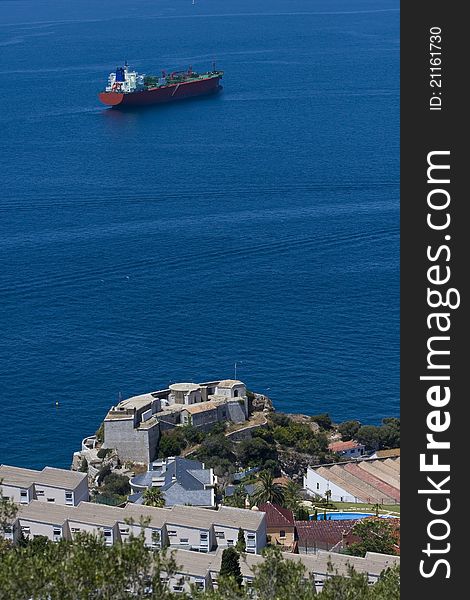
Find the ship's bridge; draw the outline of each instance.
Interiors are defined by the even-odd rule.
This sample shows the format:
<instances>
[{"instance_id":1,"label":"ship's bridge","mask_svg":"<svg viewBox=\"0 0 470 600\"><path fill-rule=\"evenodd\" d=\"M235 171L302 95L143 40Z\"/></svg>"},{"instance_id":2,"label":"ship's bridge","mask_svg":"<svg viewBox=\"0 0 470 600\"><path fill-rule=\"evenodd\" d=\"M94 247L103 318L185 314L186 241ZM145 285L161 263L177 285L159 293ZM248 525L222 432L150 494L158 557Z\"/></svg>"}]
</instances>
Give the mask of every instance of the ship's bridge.
<instances>
[{"instance_id":1,"label":"ship's bridge","mask_svg":"<svg viewBox=\"0 0 470 600\"><path fill-rule=\"evenodd\" d=\"M108 79L108 83L106 87L106 92L120 92L127 93L136 91L144 88L144 75L139 74L135 71L130 71L126 62L125 67L118 67L115 71L111 72Z\"/></svg>"}]
</instances>

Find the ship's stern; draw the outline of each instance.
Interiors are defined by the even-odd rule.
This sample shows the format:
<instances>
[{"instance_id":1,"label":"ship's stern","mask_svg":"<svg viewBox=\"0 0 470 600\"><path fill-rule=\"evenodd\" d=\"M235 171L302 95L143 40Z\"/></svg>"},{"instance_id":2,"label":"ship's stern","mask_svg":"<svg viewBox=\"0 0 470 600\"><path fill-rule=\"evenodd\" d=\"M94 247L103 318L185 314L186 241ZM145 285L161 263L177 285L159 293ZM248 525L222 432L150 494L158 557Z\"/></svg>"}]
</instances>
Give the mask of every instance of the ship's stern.
<instances>
[{"instance_id":1,"label":"ship's stern","mask_svg":"<svg viewBox=\"0 0 470 600\"><path fill-rule=\"evenodd\" d=\"M111 107L120 105L123 101L124 97L124 93L114 92L102 92L98 94L99 100L104 104Z\"/></svg>"}]
</instances>

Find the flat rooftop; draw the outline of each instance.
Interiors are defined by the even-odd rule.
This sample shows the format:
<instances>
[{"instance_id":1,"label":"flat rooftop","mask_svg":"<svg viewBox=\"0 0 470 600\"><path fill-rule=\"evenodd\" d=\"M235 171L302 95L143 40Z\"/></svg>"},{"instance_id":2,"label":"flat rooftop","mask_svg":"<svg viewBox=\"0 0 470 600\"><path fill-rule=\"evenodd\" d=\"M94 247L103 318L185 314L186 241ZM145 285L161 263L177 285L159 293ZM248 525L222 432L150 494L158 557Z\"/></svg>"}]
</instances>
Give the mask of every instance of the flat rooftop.
<instances>
[{"instance_id":1,"label":"flat rooftop","mask_svg":"<svg viewBox=\"0 0 470 600\"><path fill-rule=\"evenodd\" d=\"M17 516L22 520L32 521L42 523L54 525L62 525L69 517L71 511L69 506L61 505L53 503L44 502L33 500L28 505L19 505Z\"/></svg>"},{"instance_id":2,"label":"flat rooftop","mask_svg":"<svg viewBox=\"0 0 470 600\"><path fill-rule=\"evenodd\" d=\"M219 382L217 387L226 388L231 388L235 386L236 385L245 385L240 380L228 379Z\"/></svg>"},{"instance_id":3,"label":"flat rooftop","mask_svg":"<svg viewBox=\"0 0 470 600\"><path fill-rule=\"evenodd\" d=\"M281 553L284 559L300 562L304 565L308 573L324 575L330 573L329 564L342 575L348 575L348 564L353 565L356 571L378 576L384 569L400 563L400 557L368 552L364 558L323 551L319 551L316 555L301 555L289 553ZM204 577L208 571L216 575L220 571L223 548L219 548L213 553L201 553L179 549L175 549L175 557L178 567L177 572ZM240 566L243 577L254 578L254 567L258 566L263 563L264 559L261 555L247 553L240 559Z\"/></svg>"},{"instance_id":4,"label":"flat rooftop","mask_svg":"<svg viewBox=\"0 0 470 600\"><path fill-rule=\"evenodd\" d=\"M174 392L188 392L200 390L200 386L199 384L189 383L174 383L169 386L169 389Z\"/></svg>"},{"instance_id":5,"label":"flat rooftop","mask_svg":"<svg viewBox=\"0 0 470 600\"><path fill-rule=\"evenodd\" d=\"M149 527L162 528L168 519L170 512L170 510L166 508L159 508L133 504L129 502L123 510L123 519L133 519L135 525L139 524L141 517L145 519L150 519L149 523Z\"/></svg>"},{"instance_id":6,"label":"flat rooftop","mask_svg":"<svg viewBox=\"0 0 470 600\"><path fill-rule=\"evenodd\" d=\"M241 527L246 530L257 530L261 523L265 517L265 512L221 506L218 510L213 510L206 508L176 505L171 508L171 514L167 520L167 523L176 524L204 529L208 529L213 525L237 528Z\"/></svg>"},{"instance_id":7,"label":"flat rooftop","mask_svg":"<svg viewBox=\"0 0 470 600\"><path fill-rule=\"evenodd\" d=\"M119 402L115 409L116 410L124 409L125 410L132 410L134 409L139 410L146 407L147 405L149 406L158 399L151 393L146 393L140 395L134 396Z\"/></svg>"},{"instance_id":8,"label":"flat rooftop","mask_svg":"<svg viewBox=\"0 0 470 600\"><path fill-rule=\"evenodd\" d=\"M47 467L40 471L5 465L0 465L0 479L6 485L29 488L33 484L68 489L73 489L83 481L88 476L84 473L63 469Z\"/></svg>"}]
</instances>

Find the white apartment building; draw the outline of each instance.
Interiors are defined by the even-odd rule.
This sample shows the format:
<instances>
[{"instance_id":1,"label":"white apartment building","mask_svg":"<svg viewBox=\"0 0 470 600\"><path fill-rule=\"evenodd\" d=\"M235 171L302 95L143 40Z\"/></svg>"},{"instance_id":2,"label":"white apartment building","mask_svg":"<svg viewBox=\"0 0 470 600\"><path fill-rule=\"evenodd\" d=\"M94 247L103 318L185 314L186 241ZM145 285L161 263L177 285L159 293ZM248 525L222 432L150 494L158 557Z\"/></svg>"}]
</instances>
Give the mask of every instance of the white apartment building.
<instances>
[{"instance_id":1,"label":"white apartment building","mask_svg":"<svg viewBox=\"0 0 470 600\"><path fill-rule=\"evenodd\" d=\"M27 504L34 500L47 503L73 506L77 506L80 502L89 500L89 492L87 475L80 472L47 467L40 471L5 465L0 465L0 486L3 496L19 504Z\"/></svg>"},{"instance_id":2,"label":"white apartment building","mask_svg":"<svg viewBox=\"0 0 470 600\"><path fill-rule=\"evenodd\" d=\"M260 553L267 541L265 513L235 508L221 507L218 511L189 506L175 506L169 509L130 504L123 508L109 506L82 501L78 507L44 503L33 499L29 504L20 505L18 513L12 525L4 536L13 541L17 541L22 532L25 537L32 538L42 535L53 541L64 539L72 539L79 532L103 536L107 546L119 541L126 541L131 534L138 535L143 531L146 545L153 548L168 546L206 553L212 552L217 548L223 548L236 544L239 527L243 527L248 553Z\"/></svg>"}]
</instances>

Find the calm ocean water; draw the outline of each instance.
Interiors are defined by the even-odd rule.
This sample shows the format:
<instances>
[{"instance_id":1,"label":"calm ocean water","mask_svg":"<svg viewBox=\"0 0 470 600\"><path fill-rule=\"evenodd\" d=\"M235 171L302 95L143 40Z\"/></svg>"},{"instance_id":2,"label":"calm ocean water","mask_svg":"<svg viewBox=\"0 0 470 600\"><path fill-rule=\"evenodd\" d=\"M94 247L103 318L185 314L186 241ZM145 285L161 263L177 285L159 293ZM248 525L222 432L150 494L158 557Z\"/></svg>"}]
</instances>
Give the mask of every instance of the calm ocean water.
<instances>
[{"instance_id":1,"label":"calm ocean water","mask_svg":"<svg viewBox=\"0 0 470 600\"><path fill-rule=\"evenodd\" d=\"M0 305L1 462L39 468L45 464L67 467L82 438L96 429L109 406L119 398L168 386L169 382L207 380L236 374L253 389L270 394L279 410L308 413L329 412L336 421L355 417L369 424L399 412L399 16L397 0L195 0L160 0L0 1L0 41L3 77L1 97ZM101 108L96 96L111 69L125 60L142 72L188 67L207 71L214 59L225 72L223 93L217 97L126 113Z\"/></svg>"}]
</instances>

